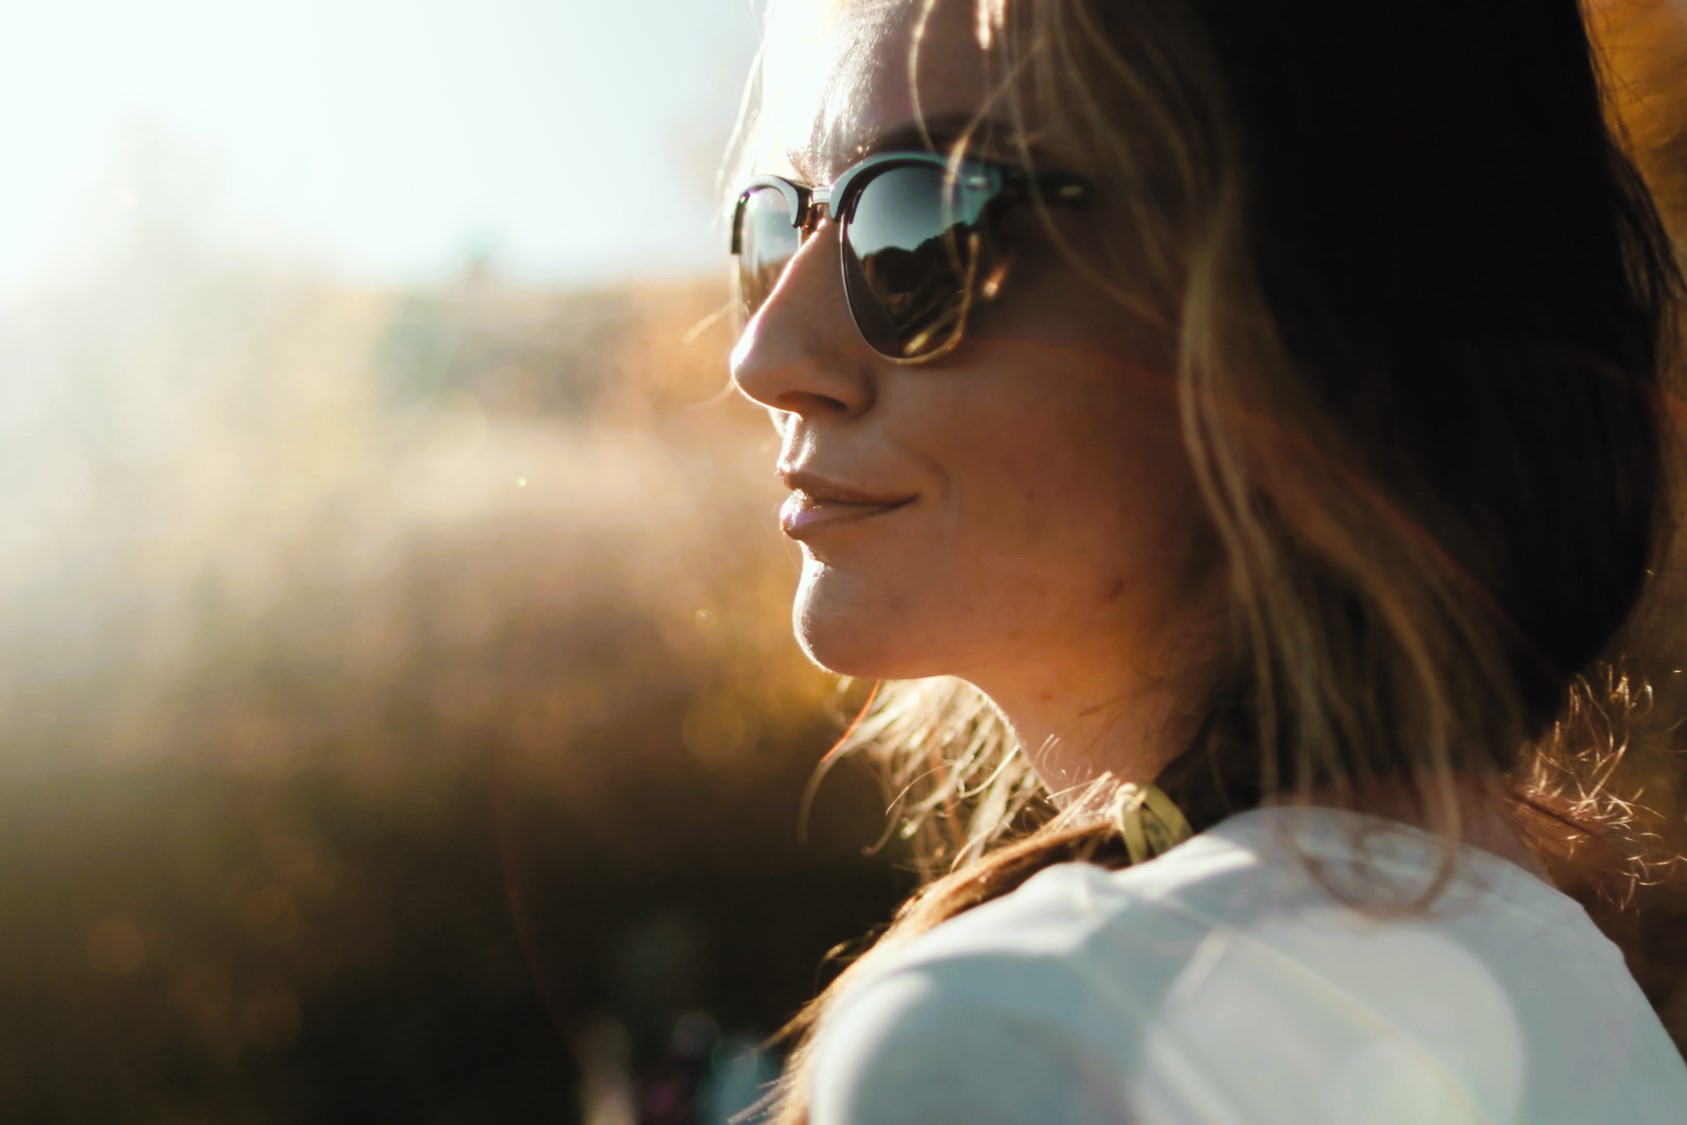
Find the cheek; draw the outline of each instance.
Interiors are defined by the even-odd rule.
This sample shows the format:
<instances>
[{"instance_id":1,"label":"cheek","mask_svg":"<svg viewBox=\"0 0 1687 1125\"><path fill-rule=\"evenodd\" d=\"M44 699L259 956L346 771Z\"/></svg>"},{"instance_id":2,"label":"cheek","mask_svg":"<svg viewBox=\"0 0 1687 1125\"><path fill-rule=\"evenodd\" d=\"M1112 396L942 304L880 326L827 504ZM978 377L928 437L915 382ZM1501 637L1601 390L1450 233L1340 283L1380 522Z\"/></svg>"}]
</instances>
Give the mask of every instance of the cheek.
<instances>
[{"instance_id":1,"label":"cheek","mask_svg":"<svg viewBox=\"0 0 1687 1125\"><path fill-rule=\"evenodd\" d=\"M1128 388L1092 372L1019 372L999 383L987 374L968 387L951 386L941 408L898 399L895 445L924 461L935 483L928 505L820 560L807 552L794 612L797 635L812 659L833 671L866 677L905 678L958 673L986 664L1000 667L1029 653L1129 648L1148 635L1176 595L1179 570L1197 519L1198 501L1179 438L1172 397L1163 380Z\"/></svg>"},{"instance_id":2,"label":"cheek","mask_svg":"<svg viewBox=\"0 0 1687 1125\"><path fill-rule=\"evenodd\" d=\"M995 440L978 442L955 458L952 476L959 547L1037 588L1058 575L1066 593L1076 597L1088 588L1100 593L1116 590L1121 579L1139 586L1176 567L1175 548L1186 539L1195 521L1198 501L1168 394L1117 394L1115 388L1102 388L1115 393L1073 394L1067 402L1020 411L1016 427L999 426Z\"/></svg>"}]
</instances>

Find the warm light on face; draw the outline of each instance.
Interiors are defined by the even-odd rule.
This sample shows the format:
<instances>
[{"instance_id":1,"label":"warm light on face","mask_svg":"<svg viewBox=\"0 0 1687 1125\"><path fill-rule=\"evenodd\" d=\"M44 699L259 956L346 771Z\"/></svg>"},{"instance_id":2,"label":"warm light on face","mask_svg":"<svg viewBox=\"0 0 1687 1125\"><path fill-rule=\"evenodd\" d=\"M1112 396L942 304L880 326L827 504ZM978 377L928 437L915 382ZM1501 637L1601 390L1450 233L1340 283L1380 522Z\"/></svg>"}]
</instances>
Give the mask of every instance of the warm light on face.
<instances>
[{"instance_id":1,"label":"warm light on face","mask_svg":"<svg viewBox=\"0 0 1687 1125\"><path fill-rule=\"evenodd\" d=\"M1184 608L1172 594L1200 509L1181 445L1166 342L1128 316L1048 245L1027 237L1003 250L1015 266L956 349L918 368L898 366L870 347L845 306L838 239L812 238L795 253L744 332L732 360L739 389L775 412L792 500L782 512L784 532L803 546L803 571L793 610L797 637L815 662L846 675L891 679L960 675L996 697L1088 682L1131 684L1159 665L1163 632ZM905 131L914 120L964 119L981 108L991 88L967 8L940 5L923 29L917 2L849 5L819 33L790 31L773 41L796 58L771 56L761 151L798 154L811 181L838 175L881 137ZM1049 151L1052 168L1078 166L1075 152ZM910 86L909 51L921 36L917 85Z\"/></svg>"}]
</instances>

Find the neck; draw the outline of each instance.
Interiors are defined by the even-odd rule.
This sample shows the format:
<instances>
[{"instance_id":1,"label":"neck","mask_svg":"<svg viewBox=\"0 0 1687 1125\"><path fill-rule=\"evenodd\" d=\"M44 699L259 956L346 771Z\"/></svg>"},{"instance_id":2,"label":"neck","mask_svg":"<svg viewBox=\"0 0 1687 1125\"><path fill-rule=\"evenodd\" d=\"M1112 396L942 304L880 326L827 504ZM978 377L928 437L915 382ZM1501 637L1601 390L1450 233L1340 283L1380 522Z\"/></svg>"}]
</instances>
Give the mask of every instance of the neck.
<instances>
[{"instance_id":1,"label":"neck","mask_svg":"<svg viewBox=\"0 0 1687 1125\"><path fill-rule=\"evenodd\" d=\"M1091 784L1104 777L1115 782L1150 783L1183 746L1177 732L1178 701L1183 696L1164 683L1139 681L1134 690L1121 694L1115 683L1095 686L1089 691L1075 689L1070 680L1037 686L1018 679L1009 690L995 691L980 684L1002 713L1051 799L1062 810L1070 806Z\"/></svg>"},{"instance_id":2,"label":"neck","mask_svg":"<svg viewBox=\"0 0 1687 1125\"><path fill-rule=\"evenodd\" d=\"M1184 745L1178 692L1167 682L1142 679L1128 695L1098 687L1087 693L1075 690L1071 681L1029 684L1021 677L1010 691L992 692L981 684L1003 714L1056 807L1066 811L1085 796L1096 781L1151 783ZM1450 786L1459 814L1461 841L1502 857L1551 884L1549 874L1507 815L1503 779L1495 775L1455 775ZM1379 781L1354 792L1325 787L1304 794L1284 793L1265 799L1264 805L1320 805L1346 808L1438 832L1419 809L1416 789L1404 781Z\"/></svg>"},{"instance_id":3,"label":"neck","mask_svg":"<svg viewBox=\"0 0 1687 1125\"><path fill-rule=\"evenodd\" d=\"M1012 675L967 677L988 695L1002 713L1055 806L1065 811L1090 794L1093 782L1150 784L1185 746L1192 685L1179 678L1090 661L1032 675L1019 668ZM1503 779L1496 774L1460 774L1451 778L1451 794L1459 813L1460 841L1496 854L1551 884L1550 876L1509 815ZM1267 799L1266 805L1308 804L1344 807L1438 832L1419 808L1416 787L1404 780L1374 782L1357 791L1327 787L1304 794L1283 793ZM1097 668L1106 668L1107 676L1094 675Z\"/></svg>"}]
</instances>

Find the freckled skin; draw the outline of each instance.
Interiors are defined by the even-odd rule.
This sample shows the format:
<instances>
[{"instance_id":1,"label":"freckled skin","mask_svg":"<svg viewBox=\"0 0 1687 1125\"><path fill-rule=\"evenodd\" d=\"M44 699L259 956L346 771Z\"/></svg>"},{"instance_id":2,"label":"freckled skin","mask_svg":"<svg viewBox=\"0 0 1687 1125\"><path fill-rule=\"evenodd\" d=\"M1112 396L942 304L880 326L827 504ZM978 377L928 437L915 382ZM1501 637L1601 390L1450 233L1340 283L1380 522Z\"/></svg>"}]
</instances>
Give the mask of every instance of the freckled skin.
<instances>
[{"instance_id":1,"label":"freckled skin","mask_svg":"<svg viewBox=\"0 0 1687 1125\"><path fill-rule=\"evenodd\" d=\"M1139 694L1162 673L1161 661L1189 617L1175 595L1201 507L1178 433L1171 344L1140 326L1033 233L1013 243L1010 272L999 298L978 308L959 349L933 363L901 368L875 355L853 327L841 288L836 230L827 222L804 246L733 352L733 376L743 393L769 407L782 437L784 463L811 463L831 478L877 494L914 495L908 507L805 542L794 619L799 639L814 661L841 673L877 679L961 675L988 692L1029 738L1071 731L1055 711L1079 712ZM857 159L858 145L875 132L900 127L915 117L905 61L918 2L894 0L846 5L803 65L776 66L764 94L771 108L761 168L794 176L784 152L799 151L815 177L828 180ZM928 116L976 109L985 86L969 3L940 3L921 53L920 102ZM1058 123L1052 123L1050 167L1062 156ZM1075 233L1107 216L1084 212Z\"/></svg>"}]
</instances>

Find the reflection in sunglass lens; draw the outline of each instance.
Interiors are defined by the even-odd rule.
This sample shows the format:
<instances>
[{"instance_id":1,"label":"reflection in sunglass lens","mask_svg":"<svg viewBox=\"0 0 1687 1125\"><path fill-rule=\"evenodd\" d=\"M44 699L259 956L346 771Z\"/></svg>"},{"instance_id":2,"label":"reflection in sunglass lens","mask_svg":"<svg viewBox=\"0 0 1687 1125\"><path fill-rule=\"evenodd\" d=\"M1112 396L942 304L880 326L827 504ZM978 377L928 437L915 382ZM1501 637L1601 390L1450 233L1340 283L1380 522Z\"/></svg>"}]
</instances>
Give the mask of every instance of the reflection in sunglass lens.
<instances>
[{"instance_id":1,"label":"reflection in sunglass lens","mask_svg":"<svg viewBox=\"0 0 1687 1125\"><path fill-rule=\"evenodd\" d=\"M991 195L988 181L953 180L943 167L913 164L879 173L862 189L846 222L846 286L854 318L869 343L887 357L912 358L931 354L952 341L962 328L982 247L981 215Z\"/></svg>"},{"instance_id":2,"label":"reflection in sunglass lens","mask_svg":"<svg viewBox=\"0 0 1687 1125\"><path fill-rule=\"evenodd\" d=\"M793 224L794 214L784 195L773 187L759 187L748 192L741 203L739 235L738 277L743 317L747 320L766 301L800 244L800 233Z\"/></svg>"}]
</instances>

